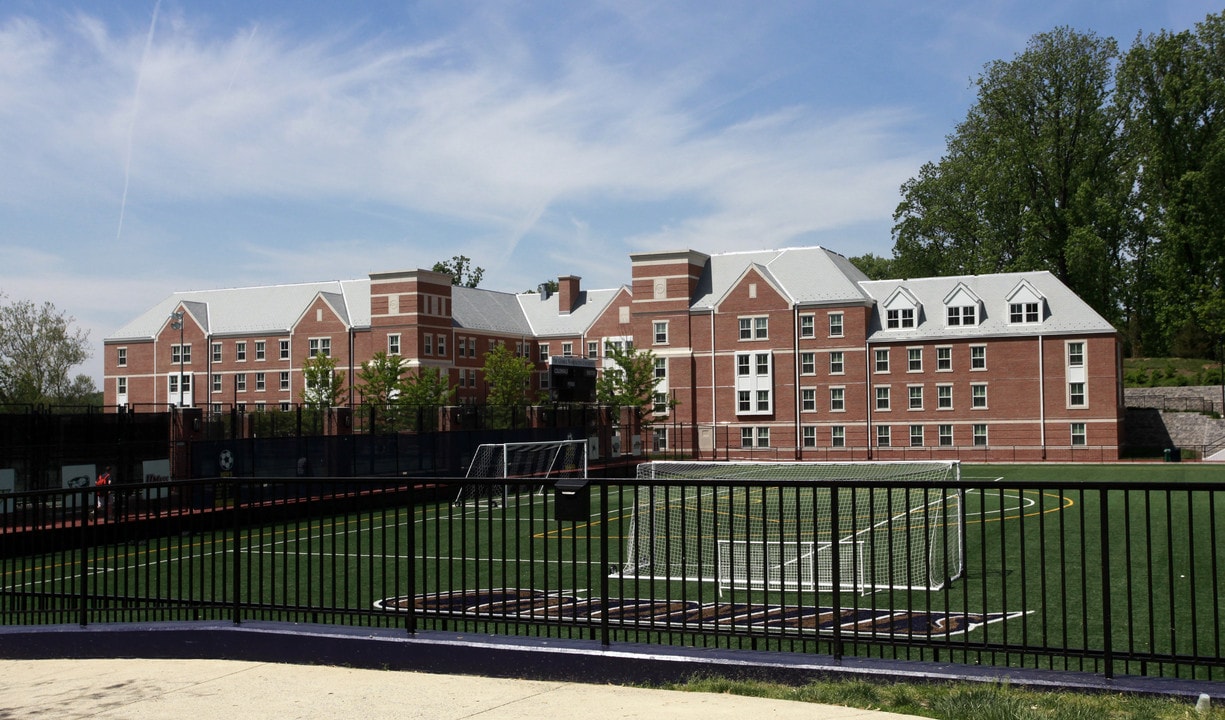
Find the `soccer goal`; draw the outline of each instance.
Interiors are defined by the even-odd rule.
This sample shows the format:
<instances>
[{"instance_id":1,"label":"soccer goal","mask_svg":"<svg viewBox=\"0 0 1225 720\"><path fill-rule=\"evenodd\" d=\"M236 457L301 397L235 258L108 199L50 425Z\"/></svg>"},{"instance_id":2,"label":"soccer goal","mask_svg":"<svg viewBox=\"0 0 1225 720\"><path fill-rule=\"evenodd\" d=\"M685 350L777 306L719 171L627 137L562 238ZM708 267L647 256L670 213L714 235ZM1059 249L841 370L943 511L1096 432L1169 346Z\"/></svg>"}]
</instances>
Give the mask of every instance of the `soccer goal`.
<instances>
[{"instance_id":1,"label":"soccer goal","mask_svg":"<svg viewBox=\"0 0 1225 720\"><path fill-rule=\"evenodd\" d=\"M640 464L637 477L649 481L637 487L620 577L712 582L720 589L789 590L846 590L912 589L937 590L961 576L964 570L964 505L962 492L953 485L960 479L957 461L804 463L798 462L657 462Z\"/></svg>"},{"instance_id":2,"label":"soccer goal","mask_svg":"<svg viewBox=\"0 0 1225 720\"><path fill-rule=\"evenodd\" d=\"M543 489L545 485L558 479L587 477L587 440L563 440L492 444L482 444L476 449L465 478L472 481L462 485L455 499L456 505L472 502L503 504L514 497Z\"/></svg>"}]
</instances>

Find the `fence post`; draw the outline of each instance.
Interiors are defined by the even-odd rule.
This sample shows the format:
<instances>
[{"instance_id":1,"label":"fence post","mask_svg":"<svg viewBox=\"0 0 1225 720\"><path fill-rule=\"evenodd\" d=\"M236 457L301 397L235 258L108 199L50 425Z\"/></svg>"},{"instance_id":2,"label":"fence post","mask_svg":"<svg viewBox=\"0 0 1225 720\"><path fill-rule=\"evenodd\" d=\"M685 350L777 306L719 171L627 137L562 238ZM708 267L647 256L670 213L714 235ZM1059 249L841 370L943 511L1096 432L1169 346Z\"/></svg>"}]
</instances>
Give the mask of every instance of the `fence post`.
<instances>
[{"instance_id":1,"label":"fence post","mask_svg":"<svg viewBox=\"0 0 1225 720\"><path fill-rule=\"evenodd\" d=\"M232 506L230 511L232 520L231 527L232 540L231 544L233 577L232 586L233 597L232 618L234 626L240 625L242 617L241 604L241 597L242 587L241 578L242 564L241 559L242 551L240 537L240 502L239 481L236 477L230 485L233 495Z\"/></svg>"},{"instance_id":2,"label":"fence post","mask_svg":"<svg viewBox=\"0 0 1225 720\"><path fill-rule=\"evenodd\" d=\"M841 660L842 654L840 584L840 547L838 539L842 535L839 527L838 484L830 486L830 514L831 522L830 531L832 616L833 628L832 655L837 660Z\"/></svg>"},{"instance_id":3,"label":"fence post","mask_svg":"<svg viewBox=\"0 0 1225 720\"><path fill-rule=\"evenodd\" d=\"M1102 602L1103 658L1103 666L1104 676L1108 679L1114 678L1112 642L1112 609L1110 558L1110 534L1108 510L1108 491L1103 487L1099 492L1099 518L1100 526Z\"/></svg>"},{"instance_id":4,"label":"fence post","mask_svg":"<svg viewBox=\"0 0 1225 720\"><path fill-rule=\"evenodd\" d=\"M611 567L609 560L609 542L608 529L609 521L608 484L606 480L602 479L600 485L600 539L599 564L601 595L605 608L609 608L609 578ZM609 611L600 612L600 637L601 645L607 648L610 644Z\"/></svg>"},{"instance_id":5,"label":"fence post","mask_svg":"<svg viewBox=\"0 0 1225 720\"><path fill-rule=\"evenodd\" d=\"M87 489L80 492L80 519L77 525L80 533L79 614L79 623L83 629L88 623L89 587L90 574L89 551L89 540L94 533L90 510L91 503L95 502L94 493ZM68 504L66 495L61 507L61 521L68 522L63 507Z\"/></svg>"},{"instance_id":6,"label":"fence post","mask_svg":"<svg viewBox=\"0 0 1225 720\"><path fill-rule=\"evenodd\" d=\"M415 601L417 590L416 581L417 573L416 550L416 506L415 482L410 479L407 484L408 500L408 533L407 548L408 562L407 595L408 604L407 611L407 625L406 630L409 635L415 634L417 627L417 619Z\"/></svg>"}]
</instances>

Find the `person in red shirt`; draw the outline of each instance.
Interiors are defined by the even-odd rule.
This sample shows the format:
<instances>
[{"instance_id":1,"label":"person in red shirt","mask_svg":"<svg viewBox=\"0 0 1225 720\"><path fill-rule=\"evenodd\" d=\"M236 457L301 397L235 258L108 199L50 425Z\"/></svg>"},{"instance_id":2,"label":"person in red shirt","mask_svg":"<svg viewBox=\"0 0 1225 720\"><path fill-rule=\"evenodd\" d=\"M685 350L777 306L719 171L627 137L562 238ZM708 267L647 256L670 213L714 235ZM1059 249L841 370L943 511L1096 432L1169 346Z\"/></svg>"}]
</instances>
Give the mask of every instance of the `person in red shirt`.
<instances>
[{"instance_id":1,"label":"person in red shirt","mask_svg":"<svg viewBox=\"0 0 1225 720\"><path fill-rule=\"evenodd\" d=\"M109 496L108 492L111 481L110 467L108 465L98 477L96 483L97 489L95 514L104 518L108 516L109 502Z\"/></svg>"}]
</instances>

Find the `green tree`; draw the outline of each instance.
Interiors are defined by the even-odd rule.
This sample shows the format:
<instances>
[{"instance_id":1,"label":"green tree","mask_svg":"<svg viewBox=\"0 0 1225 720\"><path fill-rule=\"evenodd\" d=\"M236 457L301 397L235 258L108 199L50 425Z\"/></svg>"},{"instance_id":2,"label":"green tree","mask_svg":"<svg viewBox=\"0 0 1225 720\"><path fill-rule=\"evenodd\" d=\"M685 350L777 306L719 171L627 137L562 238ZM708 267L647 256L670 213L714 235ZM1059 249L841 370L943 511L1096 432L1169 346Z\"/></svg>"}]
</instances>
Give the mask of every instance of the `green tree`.
<instances>
[{"instance_id":1,"label":"green tree","mask_svg":"<svg viewBox=\"0 0 1225 720\"><path fill-rule=\"evenodd\" d=\"M890 258L883 258L869 253L864 255L849 258L850 262L872 280L878 280L891 279L897 277L894 271L894 260Z\"/></svg>"},{"instance_id":2,"label":"green tree","mask_svg":"<svg viewBox=\"0 0 1225 720\"><path fill-rule=\"evenodd\" d=\"M990 62L977 81L977 101L948 140L948 154L937 163L930 163L902 187L903 198L895 213L895 274L905 277L1011 271L1049 270L1111 321L1120 317L1117 301L1128 220L1129 185L1120 165L1118 118L1110 102L1116 42L1063 28L1033 37L1024 52L1011 61Z\"/></svg>"},{"instance_id":3,"label":"green tree","mask_svg":"<svg viewBox=\"0 0 1225 720\"><path fill-rule=\"evenodd\" d=\"M304 387L299 396L304 405L313 410L322 410L338 406L343 392L345 373L336 369L336 362L330 357L320 353L303 361L302 368L304 380Z\"/></svg>"},{"instance_id":4,"label":"green tree","mask_svg":"<svg viewBox=\"0 0 1225 720\"><path fill-rule=\"evenodd\" d=\"M623 348L609 342L606 346L606 358L612 361L614 367L606 367L596 382L596 399L599 404L619 408L631 408L636 431L653 423L654 417L653 410L656 400L655 391L661 380L655 373L656 356L649 350L636 350L632 346Z\"/></svg>"},{"instance_id":5,"label":"green tree","mask_svg":"<svg viewBox=\"0 0 1225 720\"><path fill-rule=\"evenodd\" d=\"M420 431L437 429L437 410L452 403L456 391L450 386L447 373L440 368L420 367L411 372L403 379L398 403L407 417L407 428Z\"/></svg>"},{"instance_id":6,"label":"green tree","mask_svg":"<svg viewBox=\"0 0 1225 720\"><path fill-rule=\"evenodd\" d=\"M493 414L492 418L494 422L507 427L516 410L524 408L534 400L530 395L530 381L535 368L529 360L515 355L503 344L499 344L484 355L484 375L488 388L486 401Z\"/></svg>"},{"instance_id":7,"label":"green tree","mask_svg":"<svg viewBox=\"0 0 1225 720\"><path fill-rule=\"evenodd\" d=\"M436 272L440 272L450 274L452 278L452 284L476 289L483 277L484 269L480 267L471 266L471 259L463 255L456 255L449 261L442 261L436 262L432 269Z\"/></svg>"},{"instance_id":8,"label":"green tree","mask_svg":"<svg viewBox=\"0 0 1225 720\"><path fill-rule=\"evenodd\" d=\"M373 408L375 421L373 431L378 432L387 432L397 430L400 424L400 409L398 401L402 393L405 362L400 355L389 355L383 351L378 351L370 360L363 363L357 374L359 383L358 387L363 403Z\"/></svg>"},{"instance_id":9,"label":"green tree","mask_svg":"<svg viewBox=\"0 0 1225 720\"><path fill-rule=\"evenodd\" d=\"M1134 291L1131 299L1138 312L1133 324L1140 353L1201 352L1203 347L1215 347L1225 335L1225 136L1221 121L1225 108L1225 14L1210 15L1192 31L1164 32L1137 40L1120 65L1116 98L1126 120L1124 126L1138 198L1137 220L1140 229L1132 245Z\"/></svg>"},{"instance_id":10,"label":"green tree","mask_svg":"<svg viewBox=\"0 0 1225 720\"><path fill-rule=\"evenodd\" d=\"M3 302L8 299L0 293L0 403L93 403L97 391L92 379L82 373L70 378L71 370L91 357L87 331L73 327L75 320L48 302L38 306L28 301Z\"/></svg>"}]
</instances>

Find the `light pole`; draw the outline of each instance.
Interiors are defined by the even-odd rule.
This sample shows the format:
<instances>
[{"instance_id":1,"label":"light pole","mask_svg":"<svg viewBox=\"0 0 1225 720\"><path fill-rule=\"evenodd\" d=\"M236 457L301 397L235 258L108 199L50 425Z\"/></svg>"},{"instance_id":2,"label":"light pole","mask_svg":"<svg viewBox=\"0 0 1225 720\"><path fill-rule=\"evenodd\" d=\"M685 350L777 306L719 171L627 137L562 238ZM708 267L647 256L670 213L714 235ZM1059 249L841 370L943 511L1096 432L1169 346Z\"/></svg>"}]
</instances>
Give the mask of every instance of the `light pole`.
<instances>
[{"instance_id":1,"label":"light pole","mask_svg":"<svg viewBox=\"0 0 1225 720\"><path fill-rule=\"evenodd\" d=\"M183 407L183 380L184 358L184 326L183 317L184 313L180 311L171 312L171 328L179 330L180 336L180 341L178 349L179 359L179 376L177 381L179 396L178 405L179 409Z\"/></svg>"}]
</instances>

